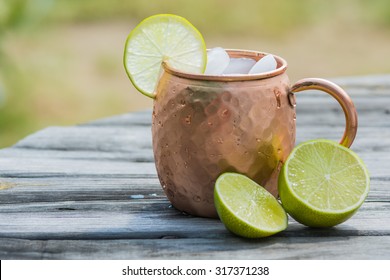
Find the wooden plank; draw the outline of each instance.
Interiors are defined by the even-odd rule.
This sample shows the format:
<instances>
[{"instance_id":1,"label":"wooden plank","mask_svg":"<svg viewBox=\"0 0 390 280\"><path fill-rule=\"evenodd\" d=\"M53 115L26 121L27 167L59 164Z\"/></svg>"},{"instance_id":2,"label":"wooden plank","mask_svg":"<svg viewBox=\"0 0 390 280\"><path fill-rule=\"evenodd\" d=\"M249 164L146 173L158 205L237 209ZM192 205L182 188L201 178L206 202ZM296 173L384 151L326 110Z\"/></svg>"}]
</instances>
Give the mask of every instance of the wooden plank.
<instances>
[{"instance_id":1,"label":"wooden plank","mask_svg":"<svg viewBox=\"0 0 390 280\"><path fill-rule=\"evenodd\" d=\"M142 202L146 204L162 198L168 204L157 177L153 176L147 176L151 178L135 176L90 177L74 177L16 178L0 178L3 183L2 195L0 197L0 211L11 211L11 209L17 209L22 212L21 207L42 207L44 206L36 203L50 202L54 208L66 202L72 203L78 201L100 201L103 203L113 201L123 201L127 200L136 203ZM33 210L29 208L23 211L29 212ZM5 209L8 204L10 208Z\"/></svg>"},{"instance_id":2,"label":"wooden plank","mask_svg":"<svg viewBox=\"0 0 390 280\"><path fill-rule=\"evenodd\" d=\"M0 238L0 259L135 259L258 259L336 259L349 260L364 259L390 259L390 236L360 237L335 237L331 238L317 237L281 237L275 236L258 240L245 240L231 236L224 236L217 239L198 238L190 239L175 239L127 240L40 240L8 239Z\"/></svg>"},{"instance_id":3,"label":"wooden plank","mask_svg":"<svg viewBox=\"0 0 390 280\"><path fill-rule=\"evenodd\" d=\"M53 176L43 177L23 177L9 178L0 177L1 186L0 207L0 211L5 204L11 204L15 206L20 203L75 201L103 200L120 200L133 199L143 195L142 200L147 199L151 200L165 198L157 176L124 175L115 175L111 176L77 176L57 177ZM390 195L389 188L390 182L388 178L376 177L371 177L371 189L368 197L368 201L390 201Z\"/></svg>"},{"instance_id":4,"label":"wooden plank","mask_svg":"<svg viewBox=\"0 0 390 280\"><path fill-rule=\"evenodd\" d=\"M71 146L68 150L43 149L21 148L11 148L0 150L0 157L5 159L16 158L27 160L30 158L38 158L42 160L49 158L50 159L79 160L108 161L133 162L154 162L154 158L153 154L152 149L140 149L136 147L132 149L125 151L104 151L82 150L72 150Z\"/></svg>"},{"instance_id":5,"label":"wooden plank","mask_svg":"<svg viewBox=\"0 0 390 280\"><path fill-rule=\"evenodd\" d=\"M100 127L107 126L111 128L118 126L122 127L145 126L150 126L152 119L152 110L150 109L119 115L109 117L100 119L83 124L78 125L81 126L96 126Z\"/></svg>"},{"instance_id":6,"label":"wooden plank","mask_svg":"<svg viewBox=\"0 0 390 280\"><path fill-rule=\"evenodd\" d=\"M130 154L135 152L151 150L152 146L152 139L150 127L144 127L130 130L126 128L113 130L105 127L94 128L86 127L52 127L38 132L20 141L14 148L22 149L17 156L22 156L30 150L38 150L44 157L47 152L51 150L68 152L73 151L79 152L88 151L95 153L100 152L114 153L118 154L122 153L126 153ZM344 130L344 117L329 117L329 115L320 116L311 118L309 125L297 117L297 142L308 139L324 137L336 139L341 138ZM367 148L374 147L378 145L390 147L390 141L388 136L390 135L390 127L384 126L370 126L359 126L356 141L370 141L370 145L365 145ZM4 154L8 149L0 150L0 155L10 157L13 153ZM390 123L390 119L384 118L383 122ZM326 118L329 124L324 124ZM18 149L13 151L17 153ZM51 152L50 156L54 155Z\"/></svg>"},{"instance_id":7,"label":"wooden plank","mask_svg":"<svg viewBox=\"0 0 390 280\"><path fill-rule=\"evenodd\" d=\"M31 158L22 161L21 159L15 158L7 158L9 159L0 158L0 164L3 168L0 172L0 177L38 177L57 176L55 177L68 176L93 175L97 176L110 175L110 176L123 174L130 175L142 175L147 176L156 174L155 166L153 162L132 162L110 161L79 160L65 159L55 159L47 158L44 161L38 158Z\"/></svg>"},{"instance_id":8,"label":"wooden plank","mask_svg":"<svg viewBox=\"0 0 390 280\"><path fill-rule=\"evenodd\" d=\"M375 75L359 76L343 77L331 78L329 79L342 87L349 92L351 92L355 95L368 95L372 93L386 95L390 93L390 74L385 74L383 75Z\"/></svg>"},{"instance_id":9,"label":"wooden plank","mask_svg":"<svg viewBox=\"0 0 390 280\"><path fill-rule=\"evenodd\" d=\"M184 215L169 206L169 204L161 201L155 203L141 204L137 205L129 201L116 201L112 203L98 201L85 203L76 202L58 203L41 203L42 211L20 212L0 211L0 238L49 239L153 239L165 236L175 236L179 238L219 238L230 234L219 220L195 217ZM299 224L291 219L288 229L277 236L302 236L379 236L390 235L390 218L388 214L390 206L388 202L366 202L354 217L342 224L332 229L310 229Z\"/></svg>"},{"instance_id":10,"label":"wooden plank","mask_svg":"<svg viewBox=\"0 0 390 280\"><path fill-rule=\"evenodd\" d=\"M125 152L109 151L61 150L44 150L17 148L9 148L0 151L0 157L4 160L11 160L12 158L25 160L36 159L81 160L92 161L107 161L130 162L154 162L153 153L151 148L147 149L138 149L135 147ZM389 132L383 129L381 133L373 131L362 131L362 128L358 133L352 148L356 152L362 157L371 158L379 157L383 161L389 160L390 144ZM326 138L338 141L343 132L343 129L324 131L320 129L312 130L312 134L307 134L302 127L297 130L297 144L303 141L316 138Z\"/></svg>"},{"instance_id":11,"label":"wooden plank","mask_svg":"<svg viewBox=\"0 0 390 280\"><path fill-rule=\"evenodd\" d=\"M74 160L70 159L46 158L44 161L38 158L26 158L22 160L19 158L0 158L0 166L4 166L0 172L0 176L5 178L10 177L60 177L66 176L70 177L79 176L108 176L131 175L144 175L142 176L156 175L156 170L153 162L137 162L115 161L85 160L86 159ZM379 152L372 154L362 152L354 148L362 158L368 167L371 176L376 177L389 178L389 166L385 161L389 162L389 157L388 153ZM382 147L377 148L382 149Z\"/></svg>"},{"instance_id":12,"label":"wooden plank","mask_svg":"<svg viewBox=\"0 0 390 280\"><path fill-rule=\"evenodd\" d=\"M66 151L70 150L83 151L81 150L96 151L124 152L132 150L135 146L138 149L150 149L152 141L150 127L140 127L136 126L130 127L99 127L91 126L87 127L79 126L74 127L50 127L33 134L18 142L14 147L18 148L44 150L62 150Z\"/></svg>"},{"instance_id":13,"label":"wooden plank","mask_svg":"<svg viewBox=\"0 0 390 280\"><path fill-rule=\"evenodd\" d=\"M38 132L27 137L16 144L13 148L38 150L45 156L45 150L68 151L114 152L121 153L129 153L135 150L147 150L152 148L152 139L150 126L134 127L130 128L124 127L116 127L78 126L76 127L51 127ZM299 141L309 137L312 138L325 137L339 139L344 131L344 118L342 115L320 114L313 112L312 117L305 115L301 119L298 111L297 122L297 140ZM385 114L383 118L377 115L375 116L381 120L378 122L373 121L373 117L368 118L360 117L357 140L362 139L370 141L371 144L375 145L379 142L383 145L390 147L390 142L389 138L390 132L389 126L390 122L390 115ZM5 151L0 150L0 155ZM7 156L12 155L8 152Z\"/></svg>"},{"instance_id":14,"label":"wooden plank","mask_svg":"<svg viewBox=\"0 0 390 280\"><path fill-rule=\"evenodd\" d=\"M12 148L0 150L0 157L7 158L14 156L19 158L29 154L30 150L35 150L40 153L42 157L48 156L49 157L56 156L50 151L67 152L62 155L68 154L68 152L76 152L70 155L73 157L79 154L85 157L85 151L91 152L91 155L99 153L106 158L109 153L114 153L117 155L124 153L130 154L134 153L147 152L151 153L152 148L150 127L139 127L131 131L126 128L118 128L114 130L104 127L87 127L65 127L61 128L55 127L51 127L33 134L22 140ZM386 127L365 126L359 127L357 136L353 147L359 146L368 150L374 150L383 151L380 147L390 151L390 130ZM297 142L315 138L327 138L337 140L342 136L344 129L344 124L336 121L334 125L303 125L298 119L297 124ZM313 123L318 122L313 120Z\"/></svg>"}]
</instances>

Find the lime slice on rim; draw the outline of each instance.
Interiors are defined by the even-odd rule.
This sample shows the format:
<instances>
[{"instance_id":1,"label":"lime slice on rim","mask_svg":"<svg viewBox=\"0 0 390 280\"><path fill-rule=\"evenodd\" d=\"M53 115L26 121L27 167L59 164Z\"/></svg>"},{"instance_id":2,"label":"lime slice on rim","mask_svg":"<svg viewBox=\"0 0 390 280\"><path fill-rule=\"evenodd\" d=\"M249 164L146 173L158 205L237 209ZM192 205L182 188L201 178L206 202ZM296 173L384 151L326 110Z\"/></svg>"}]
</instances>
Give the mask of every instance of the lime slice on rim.
<instances>
[{"instance_id":1,"label":"lime slice on rim","mask_svg":"<svg viewBox=\"0 0 390 280\"><path fill-rule=\"evenodd\" d=\"M275 197L262 187L247 177L243 175L235 173L225 173L220 175L216 182L214 192L214 201L219 217L226 227L232 232L240 236L250 238L266 237L277 233L286 229L288 220L286 213Z\"/></svg>"},{"instance_id":2,"label":"lime slice on rim","mask_svg":"<svg viewBox=\"0 0 390 280\"><path fill-rule=\"evenodd\" d=\"M357 211L364 201L369 191L369 176L368 171L363 162L353 151L333 141L320 139L304 142L294 148L284 165L279 176L279 183L278 188L281 201L284 208L295 220L305 225L315 227L330 227L341 223L349 218Z\"/></svg>"},{"instance_id":3,"label":"lime slice on rim","mask_svg":"<svg viewBox=\"0 0 390 280\"><path fill-rule=\"evenodd\" d=\"M140 92L149 97L154 98L154 92L161 74L162 61L165 61L173 68L186 72L195 73L203 73L206 67L207 55L206 46L203 38L199 31L190 23L185 19L179 16L168 14L158 14L145 19L131 31L126 41L124 53L124 63L125 69L130 79L134 85Z\"/></svg>"}]
</instances>

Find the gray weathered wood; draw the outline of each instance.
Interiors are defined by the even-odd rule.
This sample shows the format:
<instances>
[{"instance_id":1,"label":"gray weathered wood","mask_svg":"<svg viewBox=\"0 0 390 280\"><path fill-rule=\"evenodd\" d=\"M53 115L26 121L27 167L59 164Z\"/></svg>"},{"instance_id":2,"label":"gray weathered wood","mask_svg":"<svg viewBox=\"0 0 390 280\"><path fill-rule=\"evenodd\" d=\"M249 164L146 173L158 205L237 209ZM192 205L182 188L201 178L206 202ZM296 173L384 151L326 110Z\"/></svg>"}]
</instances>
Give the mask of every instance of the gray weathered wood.
<instances>
[{"instance_id":1,"label":"gray weathered wood","mask_svg":"<svg viewBox=\"0 0 390 280\"><path fill-rule=\"evenodd\" d=\"M354 237L342 236L327 238L323 236L315 237L283 237L275 236L260 240L245 240L232 236L224 236L218 239L198 238L189 239L175 238L150 239L84 240L37 240L15 239L0 239L0 259L12 258L23 259L145 259L165 258L164 259L300 259L380 259L388 255L390 248L390 236L360 236Z\"/></svg>"},{"instance_id":2,"label":"gray weathered wood","mask_svg":"<svg viewBox=\"0 0 390 280\"><path fill-rule=\"evenodd\" d=\"M151 138L151 110L111 117L71 127L50 127L37 132L21 140L14 146L0 151L0 259L174 259L178 258L213 259L390 259L390 253L390 110L390 74L381 76L340 78L333 79L346 89L352 96L359 114L359 128L357 137L352 147L363 159L369 168L371 176L371 190L365 203L355 216L339 226L329 229L311 229L303 226L291 219L287 230L272 237L259 240L247 240L236 237L227 231L219 220L191 217L172 208L161 189L154 165ZM311 91L297 94L297 142L315 138L339 139L343 133L344 116L337 103L325 94Z\"/></svg>"}]
</instances>

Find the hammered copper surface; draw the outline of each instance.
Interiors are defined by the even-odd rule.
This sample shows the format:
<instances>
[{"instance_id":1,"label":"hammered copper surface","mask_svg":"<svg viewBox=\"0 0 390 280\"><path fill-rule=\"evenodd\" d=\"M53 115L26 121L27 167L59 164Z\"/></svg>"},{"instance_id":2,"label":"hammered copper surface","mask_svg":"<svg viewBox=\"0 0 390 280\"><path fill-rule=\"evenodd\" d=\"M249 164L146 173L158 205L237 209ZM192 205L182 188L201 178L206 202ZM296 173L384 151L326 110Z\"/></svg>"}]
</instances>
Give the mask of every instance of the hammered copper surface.
<instances>
[{"instance_id":1,"label":"hammered copper surface","mask_svg":"<svg viewBox=\"0 0 390 280\"><path fill-rule=\"evenodd\" d=\"M215 180L220 174L230 171L245 174L277 196L276 180L282 164L286 159L295 144L295 107L291 105L288 97L289 91L289 81L285 72L269 77L244 81L239 78L226 81L212 81L178 76L166 70L160 80L154 105L152 130L154 154L159 178L162 186L171 203L178 209L194 215L210 217L218 217L213 202L213 192Z\"/></svg>"},{"instance_id":2,"label":"hammered copper surface","mask_svg":"<svg viewBox=\"0 0 390 280\"><path fill-rule=\"evenodd\" d=\"M338 100L344 111L346 119L346 129L340 143L348 147L353 143L357 129L357 115L352 100L340 87L326 80L314 78L300 80L290 88L289 81L286 74L287 62L280 57L274 56L278 63L276 70L256 75L212 76L180 72L171 68L164 63L164 72L159 82L154 103L152 130L153 146L156 168L163 190L174 207L189 214L207 217L218 217L213 202L214 184L219 175L225 172L237 172L249 176L277 197L277 181L280 169L293 148L295 141L296 112L294 92L310 89L318 89L326 92ZM267 54L253 51L235 50L228 50L230 57L250 57L258 60Z\"/></svg>"}]
</instances>

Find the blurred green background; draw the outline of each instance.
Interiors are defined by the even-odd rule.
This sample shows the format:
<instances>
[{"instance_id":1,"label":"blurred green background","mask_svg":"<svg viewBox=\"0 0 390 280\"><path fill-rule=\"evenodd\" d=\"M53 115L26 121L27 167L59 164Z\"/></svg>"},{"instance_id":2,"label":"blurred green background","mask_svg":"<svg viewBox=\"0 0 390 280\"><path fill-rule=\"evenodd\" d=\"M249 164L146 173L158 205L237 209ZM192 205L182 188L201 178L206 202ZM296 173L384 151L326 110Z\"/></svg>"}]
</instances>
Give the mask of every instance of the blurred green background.
<instances>
[{"instance_id":1,"label":"blurred green background","mask_svg":"<svg viewBox=\"0 0 390 280\"><path fill-rule=\"evenodd\" d=\"M291 81L310 76L326 77L390 73L390 0L348 0L340 1L302 0L298 1L282 0L201 0L191 1L169 0L110 0L0 0L0 147L9 146L30 133L50 125L72 125L103 117L152 107L152 101L136 91L127 78L122 64L123 46L128 33L141 19L157 13L173 13L185 17L197 27L204 36L208 47L216 47L253 49L278 54L289 62L289 74Z\"/></svg>"}]
</instances>

